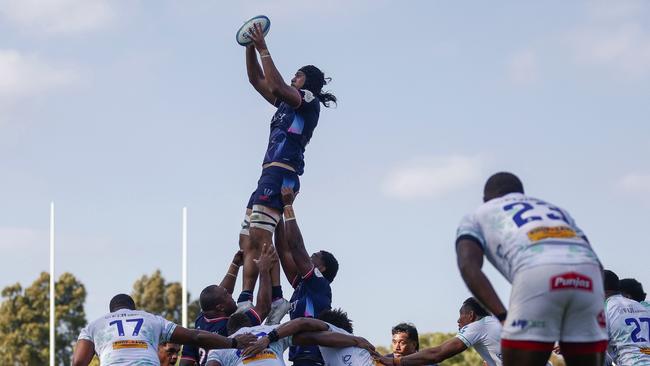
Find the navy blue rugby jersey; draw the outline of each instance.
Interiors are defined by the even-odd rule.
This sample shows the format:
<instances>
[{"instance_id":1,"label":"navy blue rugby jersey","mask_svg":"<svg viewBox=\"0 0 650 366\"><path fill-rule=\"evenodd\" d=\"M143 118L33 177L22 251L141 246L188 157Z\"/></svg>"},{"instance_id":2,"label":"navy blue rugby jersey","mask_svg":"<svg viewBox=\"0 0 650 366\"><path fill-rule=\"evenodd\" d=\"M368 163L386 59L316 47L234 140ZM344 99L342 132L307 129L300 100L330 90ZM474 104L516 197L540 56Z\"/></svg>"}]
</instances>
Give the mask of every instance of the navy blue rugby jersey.
<instances>
[{"instance_id":1,"label":"navy blue rugby jersey","mask_svg":"<svg viewBox=\"0 0 650 366\"><path fill-rule=\"evenodd\" d=\"M300 277L292 284L295 289L290 301L291 302L290 319L294 319L302 317L316 318L321 311L331 309L332 295L329 281L325 279L318 269L314 267L304 277ZM293 361L300 360L311 360L318 364L323 361L318 346L291 346L289 359Z\"/></svg>"},{"instance_id":2,"label":"navy blue rugby jersey","mask_svg":"<svg viewBox=\"0 0 650 366\"><path fill-rule=\"evenodd\" d=\"M195 321L195 329L202 330L221 335L225 337L228 337L227 328L227 324L229 317L221 317L212 319L208 318L201 312ZM182 355L181 359L191 360L202 366L206 365L208 350L192 345L184 345L182 351ZM245 313L249 318L251 320L252 326L256 326L261 325L261 319L254 309L250 309Z\"/></svg>"},{"instance_id":3,"label":"navy blue rugby jersey","mask_svg":"<svg viewBox=\"0 0 650 366\"><path fill-rule=\"evenodd\" d=\"M289 165L294 168L298 175L302 175L304 171L304 156L305 148L309 142L316 127L318 122L320 110L320 106L318 97L308 90L300 90L302 101L300 106L296 110L284 102L275 103L278 108L271 121L269 141L263 164L267 164L273 162L280 162Z\"/></svg>"}]
</instances>

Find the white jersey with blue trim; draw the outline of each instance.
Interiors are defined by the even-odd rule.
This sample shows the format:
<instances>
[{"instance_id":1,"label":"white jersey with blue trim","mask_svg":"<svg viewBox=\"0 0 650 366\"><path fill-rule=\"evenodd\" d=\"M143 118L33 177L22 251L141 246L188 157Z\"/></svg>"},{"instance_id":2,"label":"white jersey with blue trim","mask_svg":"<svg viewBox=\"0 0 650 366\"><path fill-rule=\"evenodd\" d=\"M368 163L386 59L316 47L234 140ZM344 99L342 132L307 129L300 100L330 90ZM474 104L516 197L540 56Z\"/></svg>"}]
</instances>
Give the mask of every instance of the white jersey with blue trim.
<instances>
[{"instance_id":1,"label":"white jersey with blue trim","mask_svg":"<svg viewBox=\"0 0 650 366\"><path fill-rule=\"evenodd\" d=\"M142 311L126 309L121 309L104 316L94 321L82 329L78 339L91 341L94 345L95 351L99 356L101 365L106 366L131 365L160 365L158 354L158 343L168 342L177 325L162 317Z\"/></svg>"},{"instance_id":2,"label":"white jersey with blue trim","mask_svg":"<svg viewBox=\"0 0 650 366\"><path fill-rule=\"evenodd\" d=\"M547 202L518 193L511 193L502 197L493 199L483 204L472 213L463 218L457 230L457 239L468 236L480 243L489 261L511 282L519 270L545 264L601 264L585 236L568 212Z\"/></svg>"},{"instance_id":3,"label":"white jersey with blue trim","mask_svg":"<svg viewBox=\"0 0 650 366\"><path fill-rule=\"evenodd\" d=\"M336 348L319 346L322 356L326 366L372 366L377 365L368 351L364 349L356 347L348 347ZM329 330L333 332L350 335L350 333L333 325L329 324L330 329Z\"/></svg>"},{"instance_id":4,"label":"white jersey with blue trim","mask_svg":"<svg viewBox=\"0 0 650 366\"><path fill-rule=\"evenodd\" d=\"M650 366L650 309L635 301L624 297L620 295L615 295L608 298L605 306L607 325L609 340L609 347L608 352L617 366Z\"/></svg>"},{"instance_id":5,"label":"white jersey with blue trim","mask_svg":"<svg viewBox=\"0 0 650 366\"><path fill-rule=\"evenodd\" d=\"M486 316L461 328L456 336L460 340L469 348L473 347L477 352L489 366L502 366L502 357L500 344L501 340L500 336L502 327L499 321L494 316Z\"/></svg>"},{"instance_id":6,"label":"white jersey with blue trim","mask_svg":"<svg viewBox=\"0 0 650 366\"><path fill-rule=\"evenodd\" d=\"M208 355L207 362L214 361L218 362L223 366L285 366L283 355L284 351L291 345L291 337L286 337L270 344L265 350L254 356L243 358L241 356L242 351L233 349L216 349L209 351ZM245 327L240 329L230 337L250 333L257 335L258 339L265 336L279 326L277 325L261 325L253 327Z\"/></svg>"}]
</instances>

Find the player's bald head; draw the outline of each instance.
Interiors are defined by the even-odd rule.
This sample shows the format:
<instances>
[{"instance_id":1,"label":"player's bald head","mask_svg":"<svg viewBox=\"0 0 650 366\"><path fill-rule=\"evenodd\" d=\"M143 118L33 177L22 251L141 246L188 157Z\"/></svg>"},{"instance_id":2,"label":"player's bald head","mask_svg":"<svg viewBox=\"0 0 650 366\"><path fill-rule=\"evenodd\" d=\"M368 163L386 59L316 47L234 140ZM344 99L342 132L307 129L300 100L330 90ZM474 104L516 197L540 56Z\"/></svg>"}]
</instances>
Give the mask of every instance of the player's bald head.
<instances>
[{"instance_id":1,"label":"player's bald head","mask_svg":"<svg viewBox=\"0 0 650 366\"><path fill-rule=\"evenodd\" d=\"M200 300L199 298L201 309L204 311L213 309L217 307L217 305L222 304L224 300L226 295L228 295L227 291L223 288L217 285L210 285L203 289L200 295Z\"/></svg>"},{"instance_id":2,"label":"player's bald head","mask_svg":"<svg viewBox=\"0 0 650 366\"><path fill-rule=\"evenodd\" d=\"M524 193L524 189L521 180L514 174L507 172L499 172L492 175L485 183L483 200L486 202L492 199L500 197L510 193Z\"/></svg>"},{"instance_id":3,"label":"player's bald head","mask_svg":"<svg viewBox=\"0 0 650 366\"><path fill-rule=\"evenodd\" d=\"M136 308L134 300L129 295L125 294L118 294L113 297L110 301L109 306L109 311L112 312L122 309L126 309L135 310Z\"/></svg>"}]
</instances>

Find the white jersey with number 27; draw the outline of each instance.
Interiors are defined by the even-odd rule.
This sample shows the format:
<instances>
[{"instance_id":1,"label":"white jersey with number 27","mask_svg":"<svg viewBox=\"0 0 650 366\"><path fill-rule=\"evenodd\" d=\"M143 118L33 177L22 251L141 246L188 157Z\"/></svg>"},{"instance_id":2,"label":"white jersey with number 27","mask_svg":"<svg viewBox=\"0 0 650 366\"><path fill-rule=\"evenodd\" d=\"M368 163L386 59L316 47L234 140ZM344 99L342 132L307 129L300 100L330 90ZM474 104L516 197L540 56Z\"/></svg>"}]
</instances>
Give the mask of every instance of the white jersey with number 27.
<instances>
[{"instance_id":1,"label":"white jersey with number 27","mask_svg":"<svg viewBox=\"0 0 650 366\"><path fill-rule=\"evenodd\" d=\"M489 261L511 282L519 270L545 264L576 264L599 263L598 259L584 235L568 212L547 202L518 193L512 193L486 202L472 213L465 216L462 220L457 231L457 237L470 236L480 243Z\"/></svg>"},{"instance_id":2,"label":"white jersey with number 27","mask_svg":"<svg viewBox=\"0 0 650 366\"><path fill-rule=\"evenodd\" d=\"M606 301L606 316L609 341L609 348L608 353L610 354L617 366L650 366L650 310L634 300L628 299L620 295L615 295L610 297Z\"/></svg>"},{"instance_id":3,"label":"white jersey with number 27","mask_svg":"<svg viewBox=\"0 0 650 366\"><path fill-rule=\"evenodd\" d=\"M164 342L168 342L177 325L159 316L142 311L126 309L121 309L103 316L82 329L78 339L92 341L96 352L99 355L101 366L143 365L160 365L158 354L158 344Z\"/></svg>"}]
</instances>

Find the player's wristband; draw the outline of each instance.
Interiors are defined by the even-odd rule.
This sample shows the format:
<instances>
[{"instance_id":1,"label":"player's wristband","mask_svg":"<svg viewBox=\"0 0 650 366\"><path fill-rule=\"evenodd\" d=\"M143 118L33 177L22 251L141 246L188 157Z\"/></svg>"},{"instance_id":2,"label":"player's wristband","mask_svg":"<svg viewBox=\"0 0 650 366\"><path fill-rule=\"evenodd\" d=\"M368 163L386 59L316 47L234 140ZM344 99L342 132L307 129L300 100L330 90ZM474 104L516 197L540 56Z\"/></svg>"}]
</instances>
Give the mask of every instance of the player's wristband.
<instances>
[{"instance_id":1,"label":"player's wristband","mask_svg":"<svg viewBox=\"0 0 650 366\"><path fill-rule=\"evenodd\" d=\"M237 264L236 264L233 262L231 262L231 266L235 266L233 267L238 268L241 266Z\"/></svg>"},{"instance_id":2,"label":"player's wristband","mask_svg":"<svg viewBox=\"0 0 650 366\"><path fill-rule=\"evenodd\" d=\"M285 221L288 221L295 220L295 214L291 205L285 205L284 208L284 215Z\"/></svg>"},{"instance_id":3,"label":"player's wristband","mask_svg":"<svg viewBox=\"0 0 650 366\"><path fill-rule=\"evenodd\" d=\"M231 341L231 348L235 349L239 348L237 347L238 345L238 340L237 342L236 338L232 338Z\"/></svg>"},{"instance_id":4,"label":"player's wristband","mask_svg":"<svg viewBox=\"0 0 650 366\"><path fill-rule=\"evenodd\" d=\"M278 341L280 337L279 336L278 332L274 328L267 336L269 340L269 343L273 343Z\"/></svg>"},{"instance_id":5,"label":"player's wristband","mask_svg":"<svg viewBox=\"0 0 650 366\"><path fill-rule=\"evenodd\" d=\"M267 50L260 50L259 53L261 58L268 57L270 57L271 56L269 51Z\"/></svg>"},{"instance_id":6,"label":"player's wristband","mask_svg":"<svg viewBox=\"0 0 650 366\"><path fill-rule=\"evenodd\" d=\"M238 276L232 273L229 272L225 275L230 276L234 278L238 278L236 277Z\"/></svg>"},{"instance_id":7,"label":"player's wristband","mask_svg":"<svg viewBox=\"0 0 650 366\"><path fill-rule=\"evenodd\" d=\"M507 311L504 312L500 314L495 315L495 316L499 321L504 322L507 317Z\"/></svg>"}]
</instances>

